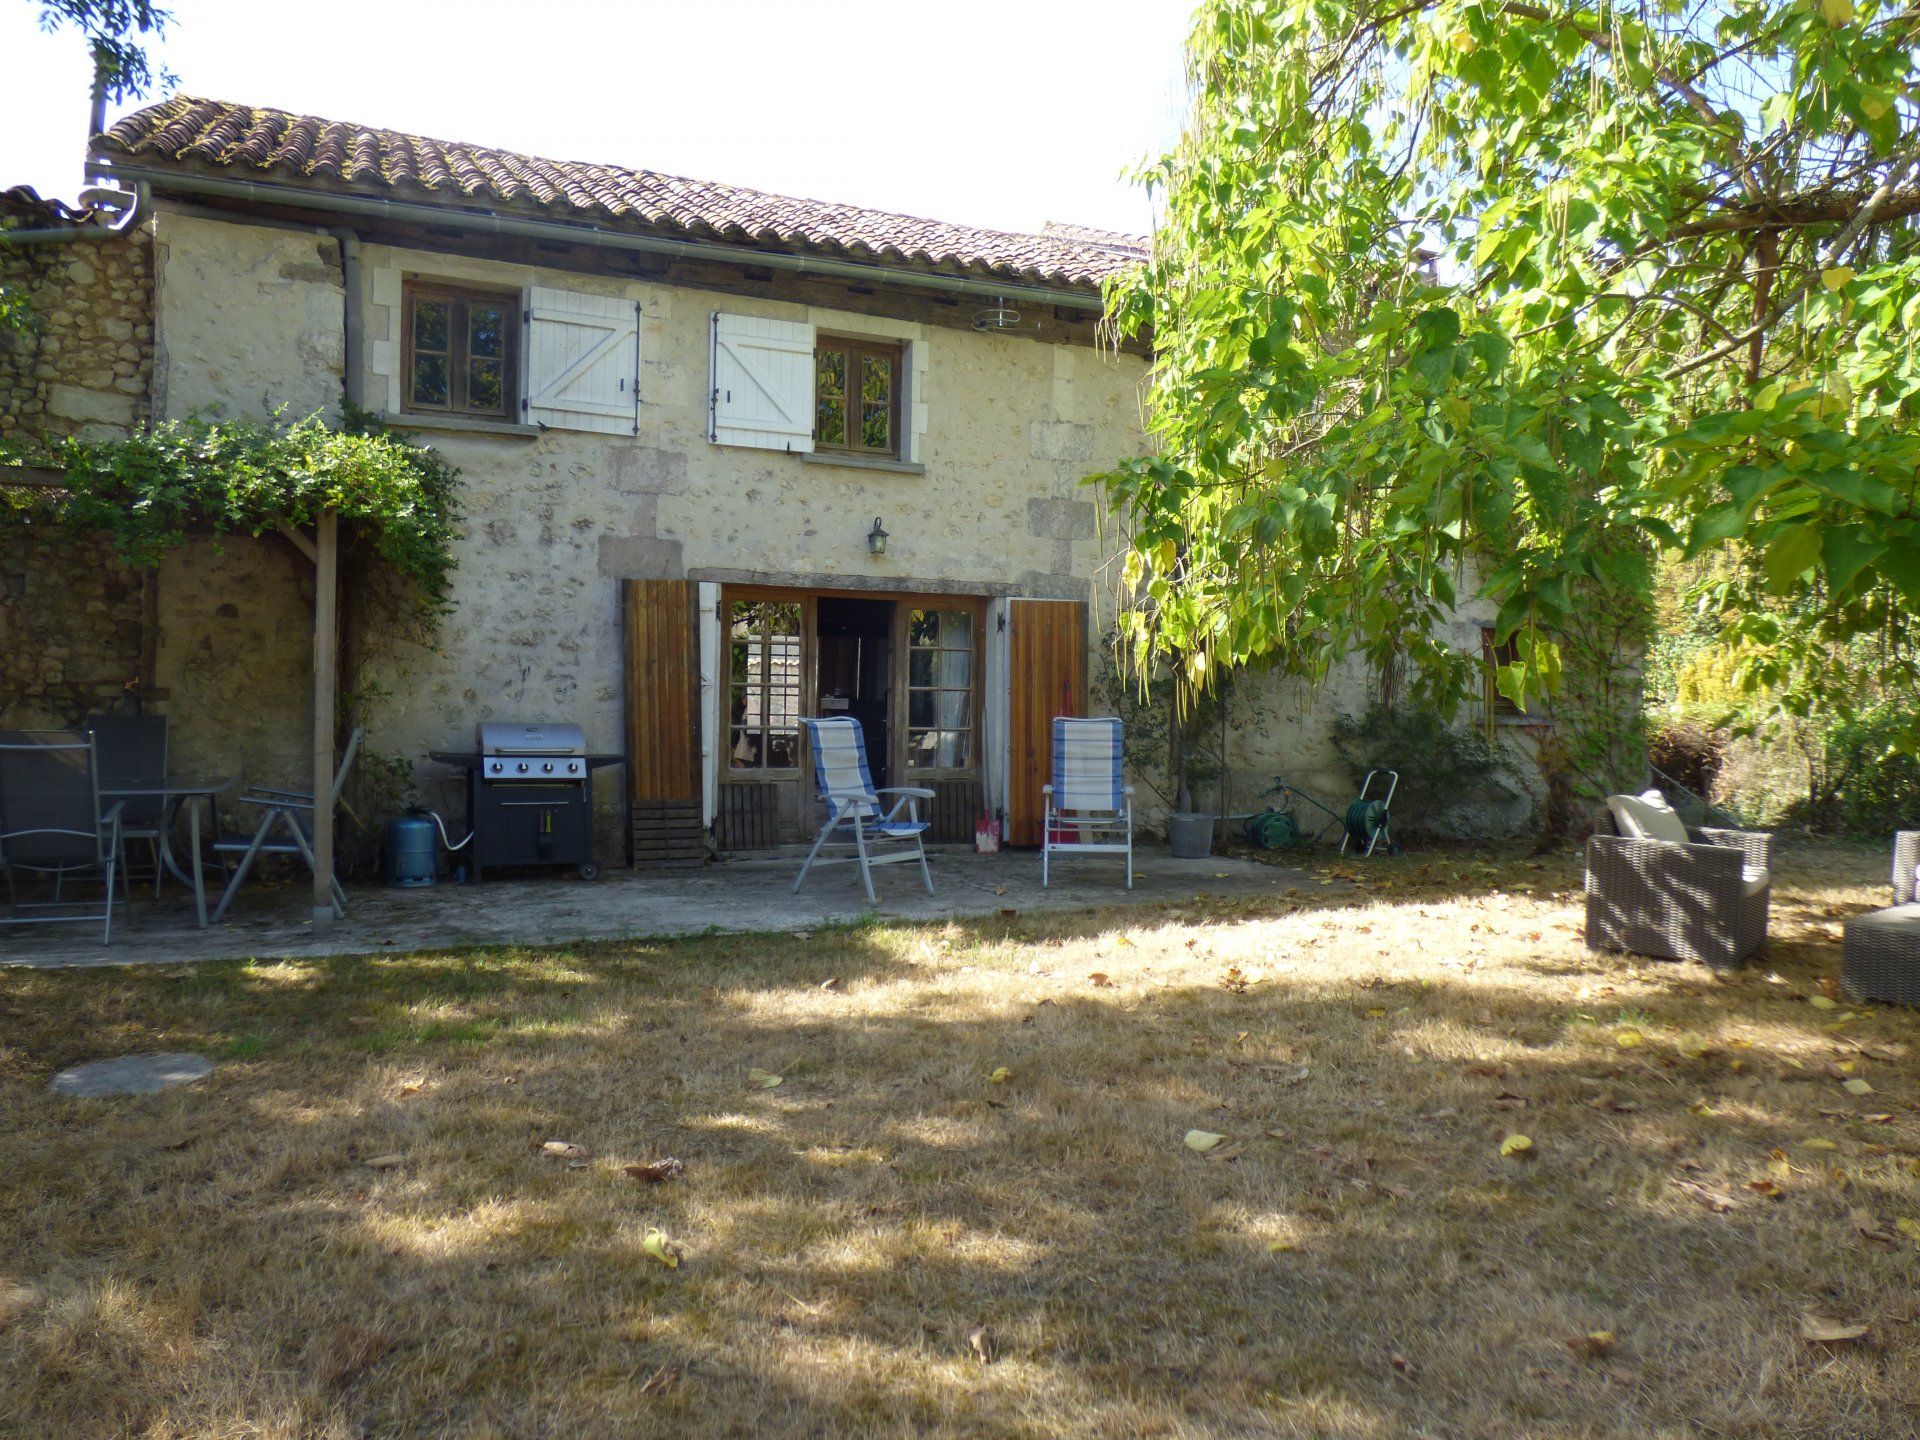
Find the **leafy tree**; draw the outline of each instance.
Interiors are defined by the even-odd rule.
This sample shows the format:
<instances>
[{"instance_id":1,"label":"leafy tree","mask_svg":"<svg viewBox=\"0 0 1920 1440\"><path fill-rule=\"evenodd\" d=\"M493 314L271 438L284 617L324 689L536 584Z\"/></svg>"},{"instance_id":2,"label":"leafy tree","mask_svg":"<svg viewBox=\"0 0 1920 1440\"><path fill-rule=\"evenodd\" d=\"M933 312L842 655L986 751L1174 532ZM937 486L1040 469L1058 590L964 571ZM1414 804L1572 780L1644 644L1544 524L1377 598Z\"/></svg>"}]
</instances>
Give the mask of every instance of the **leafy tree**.
<instances>
[{"instance_id":1,"label":"leafy tree","mask_svg":"<svg viewBox=\"0 0 1920 1440\"><path fill-rule=\"evenodd\" d=\"M1471 690L1475 664L1443 632L1464 584L1498 603L1497 639L1519 641L1501 687L1530 708L1559 685L1563 635L1596 612L1643 612L1660 552L1729 556L1699 600L1724 640L1741 642L1761 690L1807 705L1846 703L1847 668L1830 663L1858 635L1878 636L1888 664L1908 664L1909 616L1920 603L1919 295L1919 3L1898 0L1206 0L1191 37L1192 116L1179 146L1144 172L1164 211L1151 263L1109 295L1114 327L1156 343L1151 425L1159 449L1098 478L1130 523L1128 640L1135 663L1179 656L1196 680L1260 656L1314 679L1353 653L1442 711Z\"/></svg>"},{"instance_id":2,"label":"leafy tree","mask_svg":"<svg viewBox=\"0 0 1920 1440\"><path fill-rule=\"evenodd\" d=\"M79 30L88 41L108 101L117 102L145 95L156 82L165 83L169 78L162 72L156 76L146 51L146 44L163 36L171 14L146 0L33 0L39 10L40 25L47 33L70 28Z\"/></svg>"}]
</instances>

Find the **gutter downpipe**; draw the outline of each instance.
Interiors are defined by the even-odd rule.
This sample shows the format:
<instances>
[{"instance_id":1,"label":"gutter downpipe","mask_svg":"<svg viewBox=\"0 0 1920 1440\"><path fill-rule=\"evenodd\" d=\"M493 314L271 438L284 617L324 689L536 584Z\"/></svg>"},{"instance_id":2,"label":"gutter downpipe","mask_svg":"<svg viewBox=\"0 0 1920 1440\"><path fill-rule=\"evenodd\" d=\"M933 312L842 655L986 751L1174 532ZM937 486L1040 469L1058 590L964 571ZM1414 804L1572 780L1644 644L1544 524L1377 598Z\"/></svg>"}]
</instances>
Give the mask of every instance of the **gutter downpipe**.
<instances>
[{"instance_id":1,"label":"gutter downpipe","mask_svg":"<svg viewBox=\"0 0 1920 1440\"><path fill-rule=\"evenodd\" d=\"M99 168L115 178L176 193L217 197L442 227L457 226L493 234L577 243L592 247L663 255L674 258L761 266L846 279L881 282L988 297L1012 297L1094 311L1105 309L1100 295L1018 283L983 280L738 246L623 233L596 227L400 201L157 170L95 156Z\"/></svg>"},{"instance_id":2,"label":"gutter downpipe","mask_svg":"<svg viewBox=\"0 0 1920 1440\"><path fill-rule=\"evenodd\" d=\"M361 268L361 253L359 235L350 228L340 227L329 231L340 247L344 303L343 334L344 398L348 405L357 409L364 409L361 364L363 338L361 308L358 302Z\"/></svg>"}]
</instances>

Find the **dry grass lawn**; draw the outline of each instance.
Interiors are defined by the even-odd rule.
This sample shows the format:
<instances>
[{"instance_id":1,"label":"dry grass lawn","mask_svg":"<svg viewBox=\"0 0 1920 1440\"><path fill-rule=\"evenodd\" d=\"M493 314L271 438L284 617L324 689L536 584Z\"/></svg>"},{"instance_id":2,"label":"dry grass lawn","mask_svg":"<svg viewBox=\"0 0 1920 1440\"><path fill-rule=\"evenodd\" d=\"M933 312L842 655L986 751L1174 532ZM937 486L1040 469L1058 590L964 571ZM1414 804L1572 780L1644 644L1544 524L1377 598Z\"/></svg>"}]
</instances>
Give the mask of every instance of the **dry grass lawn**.
<instances>
[{"instance_id":1,"label":"dry grass lawn","mask_svg":"<svg viewBox=\"0 0 1920 1440\"><path fill-rule=\"evenodd\" d=\"M1731 983L1690 967L1589 955L1578 942L1578 860L1450 855L1358 866L1267 909L1135 910L698 941L0 977L0 1433L8 1437L1135 1436L1915 1436L1920 1426L1920 1015L1824 1002L1838 965L1838 917L1882 900L1881 852L1826 848L1783 857L1770 959ZM149 1099L54 1101L49 1072L88 1058L149 1049L201 1049L220 1062L210 1082ZM1854 1344L1812 1345L1798 1333L1806 1311L1871 1327ZM623 1167L673 1155L681 1176L646 1184ZM680 1257L670 1269L643 1248L656 1227ZM1194 1128L1228 1137L1209 1157L1182 1143ZM584 1146L584 1163L545 1152L547 1140Z\"/></svg>"}]
</instances>

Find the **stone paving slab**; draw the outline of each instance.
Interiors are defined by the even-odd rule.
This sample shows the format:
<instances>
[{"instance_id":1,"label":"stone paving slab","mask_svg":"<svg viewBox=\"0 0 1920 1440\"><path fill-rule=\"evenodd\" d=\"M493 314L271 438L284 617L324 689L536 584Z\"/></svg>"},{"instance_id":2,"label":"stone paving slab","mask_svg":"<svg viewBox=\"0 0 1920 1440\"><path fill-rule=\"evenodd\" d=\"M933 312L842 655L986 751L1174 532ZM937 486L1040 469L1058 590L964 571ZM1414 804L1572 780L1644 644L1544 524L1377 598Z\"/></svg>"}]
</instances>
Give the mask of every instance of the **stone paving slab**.
<instances>
[{"instance_id":1,"label":"stone paving slab","mask_svg":"<svg viewBox=\"0 0 1920 1440\"><path fill-rule=\"evenodd\" d=\"M1304 872L1230 858L1176 860L1161 849L1138 855L1135 889L1126 890L1117 858L1056 859L1052 889L1042 889L1037 853L945 853L931 856L936 894L922 891L915 866L889 866L874 873L878 904L868 905L853 866L814 871L800 894L791 892L801 857L719 863L694 871L609 871L597 882L580 882L571 872L408 890L365 884L350 887L348 917L320 930L310 923L306 887L291 884L242 892L225 923L200 931L176 890L160 902L138 898L131 928L116 921L113 944L104 947L67 927L18 927L0 939L0 966L63 967L416 951L489 945L554 945L579 940L661 938L703 933L806 930L876 914L884 919L937 920L991 915L1002 909L1025 911L1164 904L1199 896L1250 898L1278 896L1302 886Z\"/></svg>"},{"instance_id":2,"label":"stone paving slab","mask_svg":"<svg viewBox=\"0 0 1920 1440\"><path fill-rule=\"evenodd\" d=\"M56 1073L49 1088L57 1094L72 1097L95 1097L151 1094L181 1084L195 1082L211 1074L214 1064L204 1056L183 1052L125 1056L78 1065Z\"/></svg>"}]
</instances>

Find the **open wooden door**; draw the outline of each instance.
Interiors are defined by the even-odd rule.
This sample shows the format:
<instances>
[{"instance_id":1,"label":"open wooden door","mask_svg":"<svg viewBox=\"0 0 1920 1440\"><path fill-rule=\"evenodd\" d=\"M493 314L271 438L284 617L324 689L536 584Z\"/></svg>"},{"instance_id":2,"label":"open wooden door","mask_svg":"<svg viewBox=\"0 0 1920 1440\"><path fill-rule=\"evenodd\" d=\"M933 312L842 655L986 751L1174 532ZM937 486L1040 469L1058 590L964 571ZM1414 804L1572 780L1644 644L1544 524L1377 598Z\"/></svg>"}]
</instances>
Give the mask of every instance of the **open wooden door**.
<instances>
[{"instance_id":1,"label":"open wooden door","mask_svg":"<svg viewBox=\"0 0 1920 1440\"><path fill-rule=\"evenodd\" d=\"M702 810L703 777L698 702L700 687L697 648L696 585L681 580L626 580L622 582L626 708L626 764L633 864L637 867L704 863L706 856Z\"/></svg>"},{"instance_id":2,"label":"open wooden door","mask_svg":"<svg viewBox=\"0 0 1920 1440\"><path fill-rule=\"evenodd\" d=\"M1086 606L1080 602L1015 600L1009 605L1009 749L1008 844L1035 847L1041 843L1044 814L1041 789L1051 778L1051 723L1054 717L1086 714Z\"/></svg>"}]
</instances>

